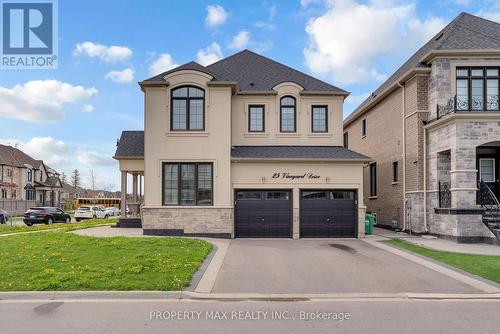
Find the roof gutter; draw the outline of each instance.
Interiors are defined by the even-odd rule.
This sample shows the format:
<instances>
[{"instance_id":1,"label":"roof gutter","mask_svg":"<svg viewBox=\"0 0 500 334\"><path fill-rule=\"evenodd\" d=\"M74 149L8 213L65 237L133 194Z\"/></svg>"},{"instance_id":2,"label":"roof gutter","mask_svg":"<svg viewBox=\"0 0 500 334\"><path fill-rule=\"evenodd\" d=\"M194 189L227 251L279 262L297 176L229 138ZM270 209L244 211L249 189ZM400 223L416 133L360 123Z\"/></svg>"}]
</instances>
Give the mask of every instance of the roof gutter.
<instances>
[{"instance_id":1,"label":"roof gutter","mask_svg":"<svg viewBox=\"0 0 500 334\"><path fill-rule=\"evenodd\" d=\"M378 94L374 99L369 102L364 106L350 114L344 121L344 129L361 116L368 110L380 102L380 100L388 95L398 88L399 83L404 83L416 75L427 74L431 72L431 68L412 68L399 77L395 82Z\"/></svg>"},{"instance_id":2,"label":"roof gutter","mask_svg":"<svg viewBox=\"0 0 500 334\"><path fill-rule=\"evenodd\" d=\"M269 162L291 162L289 161L298 162L312 162L310 161L319 162L342 162L365 163L373 161L369 158L344 159L338 159L316 158L264 158L260 157L256 158L250 158L232 157L230 161L239 162L250 162L254 161Z\"/></svg>"},{"instance_id":3,"label":"roof gutter","mask_svg":"<svg viewBox=\"0 0 500 334\"><path fill-rule=\"evenodd\" d=\"M129 160L142 160L145 158L142 156L113 156L112 158L116 160L128 159Z\"/></svg>"}]
</instances>

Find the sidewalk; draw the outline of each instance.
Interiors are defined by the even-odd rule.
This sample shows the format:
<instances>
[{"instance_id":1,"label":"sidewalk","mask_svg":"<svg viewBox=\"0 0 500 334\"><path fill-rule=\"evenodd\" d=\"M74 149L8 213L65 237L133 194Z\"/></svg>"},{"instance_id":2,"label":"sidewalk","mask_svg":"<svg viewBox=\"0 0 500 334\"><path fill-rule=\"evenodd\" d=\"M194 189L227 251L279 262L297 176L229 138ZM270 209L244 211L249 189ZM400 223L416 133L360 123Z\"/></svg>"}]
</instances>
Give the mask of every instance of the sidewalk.
<instances>
[{"instance_id":1,"label":"sidewalk","mask_svg":"<svg viewBox=\"0 0 500 334\"><path fill-rule=\"evenodd\" d=\"M425 238L420 236L410 235L406 233L396 232L390 230L374 227L374 235L392 239L399 239L427 248L436 250L470 254L487 255L493 255L500 256L500 246L479 243L473 244L456 243L456 242L440 238L432 239Z\"/></svg>"}]
</instances>

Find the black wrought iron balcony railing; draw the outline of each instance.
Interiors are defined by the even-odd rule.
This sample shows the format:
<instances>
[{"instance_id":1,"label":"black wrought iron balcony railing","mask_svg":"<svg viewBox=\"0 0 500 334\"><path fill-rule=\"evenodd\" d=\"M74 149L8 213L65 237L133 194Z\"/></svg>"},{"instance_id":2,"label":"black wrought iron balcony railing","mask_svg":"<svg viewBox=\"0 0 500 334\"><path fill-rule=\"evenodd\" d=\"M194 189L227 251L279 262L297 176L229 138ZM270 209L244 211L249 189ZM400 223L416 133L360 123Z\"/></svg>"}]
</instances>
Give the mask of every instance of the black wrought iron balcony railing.
<instances>
[{"instance_id":1,"label":"black wrought iron balcony railing","mask_svg":"<svg viewBox=\"0 0 500 334\"><path fill-rule=\"evenodd\" d=\"M439 203L438 204L440 208L451 208L451 192L450 188L449 183L439 181L438 184L438 189L439 195L438 199Z\"/></svg>"},{"instance_id":2,"label":"black wrought iron balcony railing","mask_svg":"<svg viewBox=\"0 0 500 334\"><path fill-rule=\"evenodd\" d=\"M500 101L498 95L490 95L485 100L482 96L478 97L473 97L469 99L460 99L455 96L448 100L448 102L444 104L437 104L437 119L439 119L446 115L458 112L500 112Z\"/></svg>"}]
</instances>

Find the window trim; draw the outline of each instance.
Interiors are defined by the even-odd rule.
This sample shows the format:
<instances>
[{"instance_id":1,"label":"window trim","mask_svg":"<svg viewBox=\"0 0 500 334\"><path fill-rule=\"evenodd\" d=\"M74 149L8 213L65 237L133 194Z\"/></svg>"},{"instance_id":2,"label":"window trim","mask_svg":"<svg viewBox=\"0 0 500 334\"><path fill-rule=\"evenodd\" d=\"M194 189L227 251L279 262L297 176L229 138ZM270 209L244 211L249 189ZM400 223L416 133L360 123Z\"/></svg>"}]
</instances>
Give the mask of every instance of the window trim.
<instances>
[{"instance_id":1,"label":"window trim","mask_svg":"<svg viewBox=\"0 0 500 334\"><path fill-rule=\"evenodd\" d=\"M27 182L32 182L33 180L33 170L31 169L27 169Z\"/></svg>"},{"instance_id":2,"label":"window trim","mask_svg":"<svg viewBox=\"0 0 500 334\"><path fill-rule=\"evenodd\" d=\"M373 198L377 197L377 162L373 162L369 164L369 180L370 182L369 187L369 198Z\"/></svg>"},{"instance_id":3,"label":"window trim","mask_svg":"<svg viewBox=\"0 0 500 334\"><path fill-rule=\"evenodd\" d=\"M214 205L214 166L213 162L175 162L163 161L162 164L162 178L161 182L162 192L162 197L161 201L163 206L168 207L186 207L193 206L206 207ZM195 191L195 204L181 204L181 184L182 180L181 175L181 165L195 165L194 177ZM210 204L198 204L198 192L199 188L198 179L198 165L211 165L211 191L212 195ZM178 180L177 181L177 190L178 194L177 199L177 204L165 204L165 165L177 165Z\"/></svg>"},{"instance_id":4,"label":"window trim","mask_svg":"<svg viewBox=\"0 0 500 334\"><path fill-rule=\"evenodd\" d=\"M366 118L362 120L361 130L362 134L362 138L365 137L366 137L367 131L367 125Z\"/></svg>"},{"instance_id":5,"label":"window trim","mask_svg":"<svg viewBox=\"0 0 500 334\"><path fill-rule=\"evenodd\" d=\"M174 132L185 131L203 132L206 128L205 121L206 123L205 106L205 100L206 90L198 86L192 85L183 85L175 87L170 90L170 131ZM186 127L183 129L174 129L173 114L174 108L173 104L174 100L182 100L186 101L186 117L185 115ZM190 129L190 100L202 100L202 117L203 127L200 129ZM203 91L203 97L189 97L189 88L194 88L199 89ZM187 88L187 97L173 97L174 90L175 91L183 88Z\"/></svg>"},{"instance_id":6,"label":"window trim","mask_svg":"<svg viewBox=\"0 0 500 334\"><path fill-rule=\"evenodd\" d=\"M279 116L280 132L283 133L296 133L297 131L297 100L294 96L290 95L285 95L280 98L280 111ZM288 131L290 130L285 131L283 130L282 117L283 108L286 107L286 108L290 108L292 106L285 106L282 104L282 100L286 98L291 98L295 101L293 106L294 110L294 127L293 131Z\"/></svg>"},{"instance_id":7,"label":"window trim","mask_svg":"<svg viewBox=\"0 0 500 334\"><path fill-rule=\"evenodd\" d=\"M263 104L251 104L249 105L248 106L248 118L247 116L248 125L247 129L248 133L264 133L265 131L266 124L265 119L265 105ZM254 108L262 108L262 129L260 130L252 130L251 127L251 109Z\"/></svg>"},{"instance_id":8,"label":"window trim","mask_svg":"<svg viewBox=\"0 0 500 334\"><path fill-rule=\"evenodd\" d=\"M487 112L491 112L500 111L500 66L457 66L455 69L455 96L458 96L457 85L458 80L467 80L467 95L467 104L468 104L466 109L458 109L458 99L456 99L455 104L455 109L459 111ZM487 84L488 80L497 80L498 84L498 88L497 95L499 101L497 101L497 109L488 109L487 102ZM472 80L482 80L483 89L482 96L482 109L472 109ZM487 76L487 69L494 69L498 71L496 76ZM484 71L482 76L473 76L472 73L473 70L480 70ZM467 70L467 76L459 76L457 72L461 70Z\"/></svg>"},{"instance_id":9,"label":"window trim","mask_svg":"<svg viewBox=\"0 0 500 334\"><path fill-rule=\"evenodd\" d=\"M311 108L311 133L327 133L329 132L328 113L328 105L312 105ZM315 131L314 128L314 108L324 108L325 112L325 130L323 131Z\"/></svg>"}]
</instances>

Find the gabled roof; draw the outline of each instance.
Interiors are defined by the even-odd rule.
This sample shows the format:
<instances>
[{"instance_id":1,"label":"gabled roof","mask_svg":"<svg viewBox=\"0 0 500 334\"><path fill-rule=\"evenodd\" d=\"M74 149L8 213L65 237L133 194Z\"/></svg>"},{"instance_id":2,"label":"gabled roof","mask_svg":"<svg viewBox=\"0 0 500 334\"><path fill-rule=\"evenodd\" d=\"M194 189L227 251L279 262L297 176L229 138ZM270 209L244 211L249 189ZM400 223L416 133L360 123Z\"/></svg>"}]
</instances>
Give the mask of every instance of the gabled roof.
<instances>
[{"instance_id":1,"label":"gabled roof","mask_svg":"<svg viewBox=\"0 0 500 334\"><path fill-rule=\"evenodd\" d=\"M114 157L115 159L124 158L144 158L144 131L123 131L119 140L117 144L117 148Z\"/></svg>"},{"instance_id":2,"label":"gabled roof","mask_svg":"<svg viewBox=\"0 0 500 334\"><path fill-rule=\"evenodd\" d=\"M347 118L344 123L348 123L357 117L364 108L373 101L376 100L379 94L398 82L403 75L414 69L430 69L429 65L422 62L425 56L433 52L457 51L496 50L500 50L500 24L495 22L465 13L461 13L451 22L425 44L400 67L364 101Z\"/></svg>"},{"instance_id":3,"label":"gabled roof","mask_svg":"<svg viewBox=\"0 0 500 334\"><path fill-rule=\"evenodd\" d=\"M30 165L34 168L39 169L43 165L43 161L34 159L25 153L18 149L14 147L6 145L0 145L0 164L18 167L25 167L26 164Z\"/></svg>"},{"instance_id":4,"label":"gabled roof","mask_svg":"<svg viewBox=\"0 0 500 334\"><path fill-rule=\"evenodd\" d=\"M340 146L234 146L231 151L231 158L248 159L310 159L333 160L353 160L370 161L369 157Z\"/></svg>"},{"instance_id":5,"label":"gabled roof","mask_svg":"<svg viewBox=\"0 0 500 334\"><path fill-rule=\"evenodd\" d=\"M272 91L273 87L284 82L293 82L303 87L304 91L317 92L326 92L347 95L346 91L268 58L253 52L246 49L242 51L205 67L195 62L188 63L143 81L143 83L164 81L163 77L173 72L181 70L195 70L209 74L213 77L212 81L225 81L236 82L236 92L253 92Z\"/></svg>"}]
</instances>

